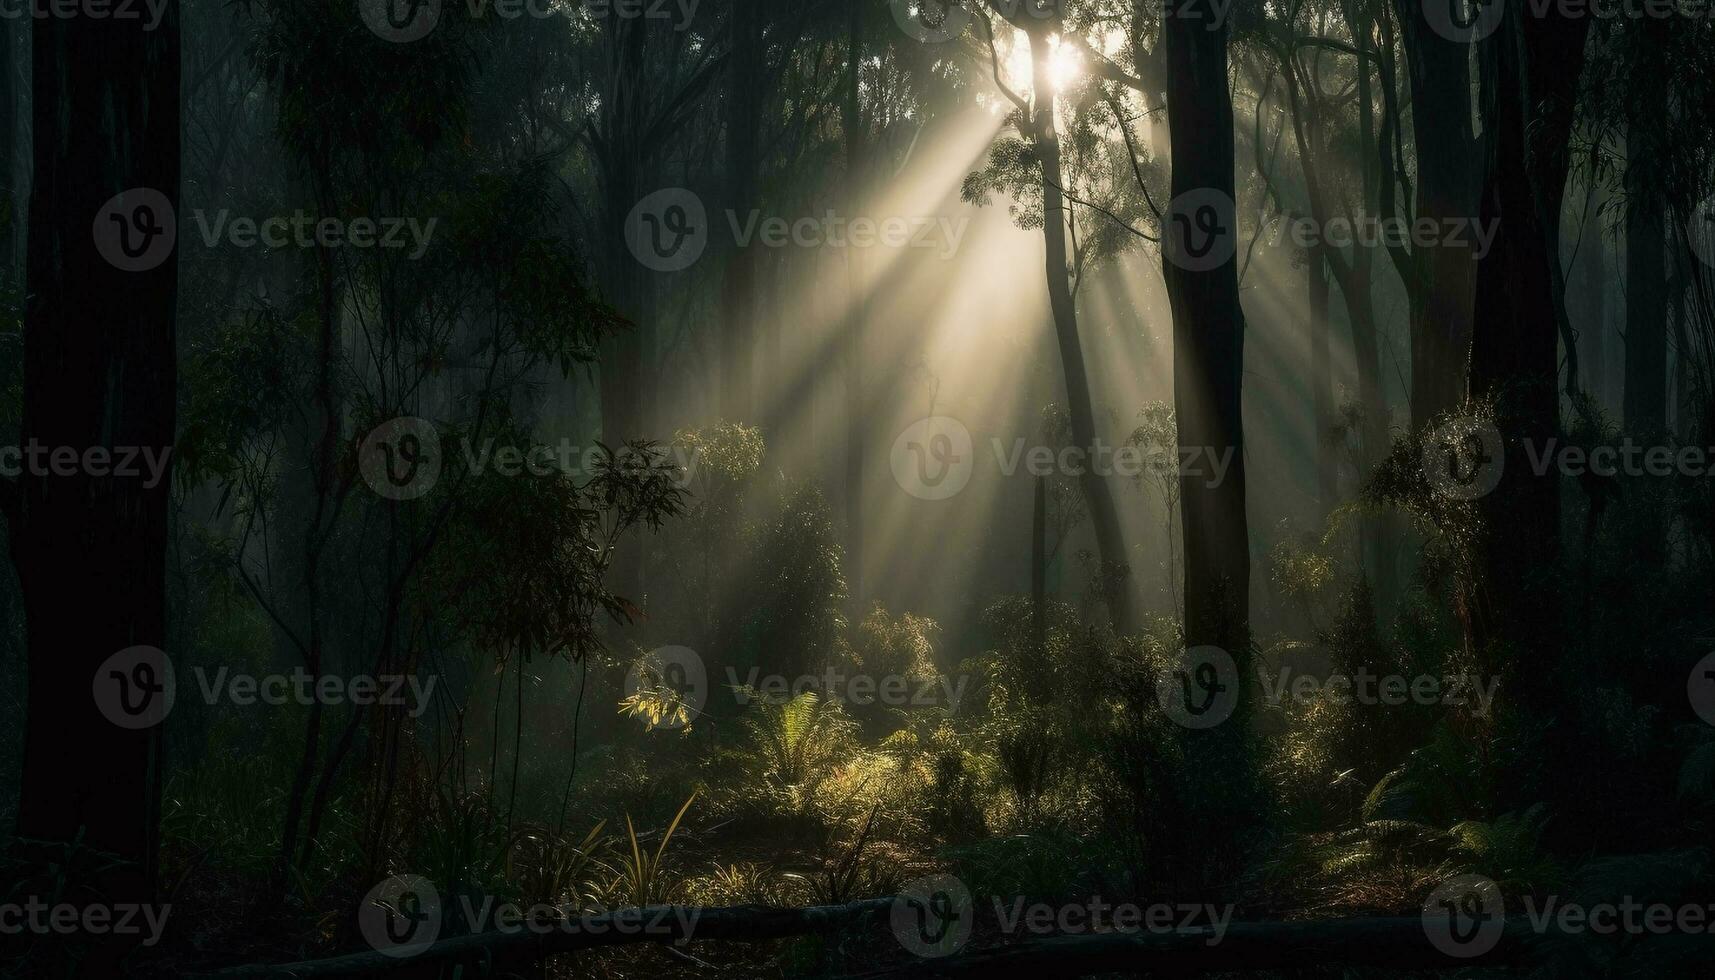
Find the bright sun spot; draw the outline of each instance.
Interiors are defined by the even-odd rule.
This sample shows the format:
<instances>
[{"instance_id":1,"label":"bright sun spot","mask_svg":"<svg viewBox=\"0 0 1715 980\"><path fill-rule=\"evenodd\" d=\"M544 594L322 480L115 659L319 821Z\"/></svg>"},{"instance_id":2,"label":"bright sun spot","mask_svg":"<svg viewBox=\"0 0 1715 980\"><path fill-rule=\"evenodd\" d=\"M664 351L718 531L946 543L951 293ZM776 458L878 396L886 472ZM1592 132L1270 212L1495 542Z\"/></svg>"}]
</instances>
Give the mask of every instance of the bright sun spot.
<instances>
[{"instance_id":1,"label":"bright sun spot","mask_svg":"<svg viewBox=\"0 0 1715 980\"><path fill-rule=\"evenodd\" d=\"M1049 75L1055 91L1062 92L1081 78L1084 67L1082 54L1072 45L1062 44L1057 34L1049 37ZM1033 69L1030 43L1022 32L1015 32L1011 48L1003 62L1003 78L1014 91L1027 94L1032 88Z\"/></svg>"},{"instance_id":2,"label":"bright sun spot","mask_svg":"<svg viewBox=\"0 0 1715 980\"><path fill-rule=\"evenodd\" d=\"M1073 46L1060 43L1060 39L1056 36L1051 38L1050 77L1056 91L1063 91L1082 76L1083 69L1083 59L1081 53Z\"/></svg>"}]
</instances>

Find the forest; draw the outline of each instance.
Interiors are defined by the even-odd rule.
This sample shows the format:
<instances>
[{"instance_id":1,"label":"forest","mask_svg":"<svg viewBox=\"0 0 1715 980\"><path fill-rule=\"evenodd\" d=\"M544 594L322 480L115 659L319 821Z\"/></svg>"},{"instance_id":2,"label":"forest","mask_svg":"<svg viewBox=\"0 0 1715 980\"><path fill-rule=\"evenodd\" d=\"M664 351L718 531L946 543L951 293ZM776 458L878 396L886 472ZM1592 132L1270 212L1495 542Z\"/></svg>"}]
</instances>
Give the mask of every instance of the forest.
<instances>
[{"instance_id":1,"label":"forest","mask_svg":"<svg viewBox=\"0 0 1715 980\"><path fill-rule=\"evenodd\" d=\"M0 0L0 594L0 977L801 978L1100 977L1698 977L1715 961L1715 11L1713 0Z\"/></svg>"}]
</instances>

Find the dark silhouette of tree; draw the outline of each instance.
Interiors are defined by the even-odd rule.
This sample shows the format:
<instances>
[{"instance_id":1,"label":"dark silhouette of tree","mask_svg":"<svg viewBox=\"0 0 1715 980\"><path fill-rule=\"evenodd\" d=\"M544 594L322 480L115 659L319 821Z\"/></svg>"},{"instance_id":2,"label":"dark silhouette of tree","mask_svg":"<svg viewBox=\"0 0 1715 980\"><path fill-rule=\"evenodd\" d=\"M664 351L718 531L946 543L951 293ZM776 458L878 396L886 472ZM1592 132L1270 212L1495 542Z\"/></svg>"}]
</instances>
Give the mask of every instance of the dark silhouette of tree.
<instances>
[{"instance_id":1,"label":"dark silhouette of tree","mask_svg":"<svg viewBox=\"0 0 1715 980\"><path fill-rule=\"evenodd\" d=\"M1233 107L1228 78L1227 29L1207 29L1208 6L1200 0L1167 0L1162 9L1167 65L1167 103L1174 203L1163 221L1163 273L1173 314L1175 408L1181 452L1232 452L1232 466L1223 482L1190 472L1180 475L1180 500L1184 554L1184 642L1188 647L1215 646L1237 662L1239 690L1231 721L1187 736L1186 767L1197 779L1199 819L1186 821L1195 839L1179 842L1195 860L1194 887L1217 890L1230 884L1229 875L1241 859L1239 843L1253 801L1249 788L1254 777L1248 753L1250 699L1244 685L1252 673L1249 628L1250 548L1247 508L1244 429L1241 406L1245 321L1238 292L1236 215L1232 212L1235 178ZM1221 248L1228 257L1213 267L1189 259ZM1200 202L1226 201L1227 212Z\"/></svg>"},{"instance_id":2,"label":"dark silhouette of tree","mask_svg":"<svg viewBox=\"0 0 1715 980\"><path fill-rule=\"evenodd\" d=\"M1470 391L1474 398L1494 404L1495 419L1513 463L1505 467L1497 490L1483 499L1481 509L1486 531L1481 558L1480 607L1474 615L1475 638L1490 656L1506 658L1516 694L1530 701L1540 696L1554 675L1549 665L1559 646L1560 483L1556 471L1539 474L1524 464L1526 441L1541 448L1559 431L1559 207L1568 177L1568 147L1590 19L1551 12L1539 18L1519 4L1508 4L1502 24L1484 44L1485 70L1490 73L1484 114L1486 138L1480 220L1497 224L1492 250L1479 261Z\"/></svg>"},{"instance_id":3,"label":"dark silhouette of tree","mask_svg":"<svg viewBox=\"0 0 1715 980\"><path fill-rule=\"evenodd\" d=\"M16 485L1 484L27 622L28 693L18 837L41 842L81 842L122 862L102 888L110 900L136 900L152 886L158 842L161 747L159 727L124 727L104 716L92 694L100 665L129 647L165 645L167 625L165 584L170 480L152 481L95 463L138 449L166 452L175 444L177 262L171 247L180 174L180 48L177 4L169 3L153 31L137 20L52 17L33 22L33 172L28 231L21 444L78 456L70 469L25 467ZM164 709L158 665L151 664L120 679L147 719Z\"/></svg>"}]
</instances>

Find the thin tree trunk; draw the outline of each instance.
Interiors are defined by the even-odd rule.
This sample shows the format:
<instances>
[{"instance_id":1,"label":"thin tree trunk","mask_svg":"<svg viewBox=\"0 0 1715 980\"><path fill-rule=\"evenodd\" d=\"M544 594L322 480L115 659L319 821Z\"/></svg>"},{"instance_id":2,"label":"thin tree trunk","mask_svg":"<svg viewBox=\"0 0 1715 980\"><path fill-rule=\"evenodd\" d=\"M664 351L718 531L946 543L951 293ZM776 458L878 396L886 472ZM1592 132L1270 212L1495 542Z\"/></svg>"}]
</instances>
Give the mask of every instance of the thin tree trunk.
<instances>
[{"instance_id":1,"label":"thin tree trunk","mask_svg":"<svg viewBox=\"0 0 1715 980\"><path fill-rule=\"evenodd\" d=\"M725 125L728 207L743 225L748 212L756 206L760 131L760 110L763 46L761 17L756 2L734 3L730 16ZM720 349L721 378L720 393L721 414L729 422L754 423L754 348L758 257L753 249L734 241L729 255L722 290L722 305L725 334Z\"/></svg>"},{"instance_id":2,"label":"thin tree trunk","mask_svg":"<svg viewBox=\"0 0 1715 980\"><path fill-rule=\"evenodd\" d=\"M844 507L848 589L853 607L861 618L865 603L863 495L865 439L864 364L869 292L863 249L845 249L848 279L849 311L843 335L845 442L844 477ZM849 11L848 34L848 69L842 111L842 124L847 160L847 186L859 208L866 197L862 189L867 186L866 134L860 104L860 77L863 53L864 3L851 3Z\"/></svg>"},{"instance_id":3,"label":"thin tree trunk","mask_svg":"<svg viewBox=\"0 0 1715 980\"><path fill-rule=\"evenodd\" d=\"M20 212L16 175L17 159L16 155L19 103L17 54L14 21L8 17L0 26L0 282L10 282L18 270L17 230Z\"/></svg>"},{"instance_id":4,"label":"thin tree trunk","mask_svg":"<svg viewBox=\"0 0 1715 980\"><path fill-rule=\"evenodd\" d=\"M1075 300L1071 290L1066 239L1066 214L1060 147L1054 119L1057 98L1050 65L1049 30L1039 26L1030 33L1035 99L1031 124L1043 177L1045 265L1051 313L1061 357L1073 442L1087 453L1086 464L1094 463L1097 440L1092 392L1080 337ZM1135 626L1133 588L1119 514L1109 481L1091 465L1085 465L1078 479L1088 507L1102 563L1111 618L1116 631L1127 632Z\"/></svg>"},{"instance_id":5,"label":"thin tree trunk","mask_svg":"<svg viewBox=\"0 0 1715 980\"><path fill-rule=\"evenodd\" d=\"M1033 494L1031 548L1032 641L1034 655L1041 656L1046 655L1046 568L1047 564L1046 515L1047 477L1038 475L1033 482Z\"/></svg>"},{"instance_id":6,"label":"thin tree trunk","mask_svg":"<svg viewBox=\"0 0 1715 980\"><path fill-rule=\"evenodd\" d=\"M1319 509L1324 518L1338 506L1338 457L1332 437L1335 424L1333 397L1330 309L1330 286L1326 260L1320 247L1312 247L1306 251L1306 261L1314 438L1314 447Z\"/></svg>"},{"instance_id":7,"label":"thin tree trunk","mask_svg":"<svg viewBox=\"0 0 1715 980\"><path fill-rule=\"evenodd\" d=\"M1645 84L1628 136L1625 179L1626 249L1626 309L1624 423L1628 432L1644 436L1658 435L1665 429L1667 418L1667 279L1663 196L1651 162L1656 142L1649 134L1651 121L1665 116L1665 100L1659 86Z\"/></svg>"}]
</instances>

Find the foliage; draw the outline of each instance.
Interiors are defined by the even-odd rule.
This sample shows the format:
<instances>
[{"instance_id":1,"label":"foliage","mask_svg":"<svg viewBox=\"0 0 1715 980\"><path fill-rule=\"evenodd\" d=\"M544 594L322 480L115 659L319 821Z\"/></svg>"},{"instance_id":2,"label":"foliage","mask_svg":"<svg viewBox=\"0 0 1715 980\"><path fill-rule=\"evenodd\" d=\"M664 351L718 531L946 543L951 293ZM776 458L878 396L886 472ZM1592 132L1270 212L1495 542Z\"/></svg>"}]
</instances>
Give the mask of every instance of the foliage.
<instances>
[{"instance_id":1,"label":"foliage","mask_svg":"<svg viewBox=\"0 0 1715 980\"><path fill-rule=\"evenodd\" d=\"M668 847L697 794L692 793L662 833L660 842L651 854L642 845L629 813L626 817L627 839L609 868L614 877L604 896L609 903L622 907L644 907L665 904L671 900L678 887L666 874L665 858Z\"/></svg>"}]
</instances>

